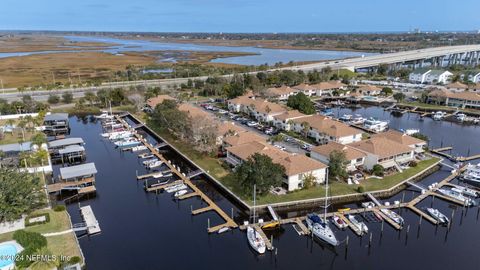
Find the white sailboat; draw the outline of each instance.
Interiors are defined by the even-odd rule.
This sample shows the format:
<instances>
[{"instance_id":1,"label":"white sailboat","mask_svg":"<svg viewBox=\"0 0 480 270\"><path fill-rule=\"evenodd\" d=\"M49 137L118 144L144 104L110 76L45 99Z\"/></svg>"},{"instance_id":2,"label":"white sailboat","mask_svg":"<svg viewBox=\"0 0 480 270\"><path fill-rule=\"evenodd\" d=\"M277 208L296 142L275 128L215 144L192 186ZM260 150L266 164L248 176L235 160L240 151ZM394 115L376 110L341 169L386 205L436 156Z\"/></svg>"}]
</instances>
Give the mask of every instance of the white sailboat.
<instances>
[{"instance_id":1,"label":"white sailboat","mask_svg":"<svg viewBox=\"0 0 480 270\"><path fill-rule=\"evenodd\" d=\"M251 226L247 226L247 239L250 245L254 250L260 254L261 254L265 253L266 247L265 243L259 232L253 227ZM253 218L253 223L255 223L255 216L256 196L256 185L254 185L254 197Z\"/></svg>"},{"instance_id":2,"label":"white sailboat","mask_svg":"<svg viewBox=\"0 0 480 270\"><path fill-rule=\"evenodd\" d=\"M331 229L328 223L328 219L323 219L315 213L308 214L306 220L308 227L311 231L314 236L323 241L333 246L339 246L339 241L337 240L335 235ZM324 213L324 217L326 217L328 205L328 173L327 171L326 185L325 204Z\"/></svg>"}]
</instances>

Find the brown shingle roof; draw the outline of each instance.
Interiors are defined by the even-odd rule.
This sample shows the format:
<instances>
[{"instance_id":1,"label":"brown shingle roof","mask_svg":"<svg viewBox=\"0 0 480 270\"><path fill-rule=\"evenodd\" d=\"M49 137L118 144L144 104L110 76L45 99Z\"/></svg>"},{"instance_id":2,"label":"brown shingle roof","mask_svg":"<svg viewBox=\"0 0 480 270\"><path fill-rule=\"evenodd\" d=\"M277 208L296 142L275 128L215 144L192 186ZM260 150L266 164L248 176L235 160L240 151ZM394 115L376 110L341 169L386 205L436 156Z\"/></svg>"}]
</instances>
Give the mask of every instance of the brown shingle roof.
<instances>
[{"instance_id":1,"label":"brown shingle roof","mask_svg":"<svg viewBox=\"0 0 480 270\"><path fill-rule=\"evenodd\" d=\"M373 154L379 156L379 158L385 158L413 151L410 147L407 146L388 139L384 137L373 137L370 139L350 144L350 146L365 152Z\"/></svg>"},{"instance_id":2,"label":"brown shingle roof","mask_svg":"<svg viewBox=\"0 0 480 270\"><path fill-rule=\"evenodd\" d=\"M306 121L312 128L322 133L324 133L330 136L337 137L341 137L353 135L362 133L362 131L351 127L341 122L337 121L325 116L317 114L309 117L305 117L293 119L295 123L301 124Z\"/></svg>"},{"instance_id":3,"label":"brown shingle roof","mask_svg":"<svg viewBox=\"0 0 480 270\"><path fill-rule=\"evenodd\" d=\"M316 89L321 90L339 89L337 88L340 88L345 87L346 85L338 81L330 81L326 82L322 82L312 85L310 85Z\"/></svg>"},{"instance_id":4,"label":"brown shingle roof","mask_svg":"<svg viewBox=\"0 0 480 270\"><path fill-rule=\"evenodd\" d=\"M315 90L316 88L310 85L304 83L291 87L298 90L305 91Z\"/></svg>"},{"instance_id":5,"label":"brown shingle roof","mask_svg":"<svg viewBox=\"0 0 480 270\"><path fill-rule=\"evenodd\" d=\"M441 89L437 89L432 91L427 95L430 97L436 97L447 98L445 97L463 100L472 101L480 101L480 96L478 93L474 92L466 91L455 93L448 90Z\"/></svg>"},{"instance_id":6,"label":"brown shingle roof","mask_svg":"<svg viewBox=\"0 0 480 270\"><path fill-rule=\"evenodd\" d=\"M298 92L298 91L288 86L282 86L280 87L268 88L266 92L268 96L274 96L287 95L291 93Z\"/></svg>"},{"instance_id":7,"label":"brown shingle roof","mask_svg":"<svg viewBox=\"0 0 480 270\"><path fill-rule=\"evenodd\" d=\"M365 157L366 155L365 153L352 147L335 142L329 142L328 144L317 146L313 148L312 147L312 152L315 152L327 158L328 159L330 155L333 151L341 151L345 153L346 157L346 159L350 161Z\"/></svg>"},{"instance_id":8,"label":"brown shingle roof","mask_svg":"<svg viewBox=\"0 0 480 270\"><path fill-rule=\"evenodd\" d=\"M275 119L282 121L290 119L293 119L303 117L304 117L308 116L302 113L297 110L290 110L286 112L276 116L275 115Z\"/></svg>"},{"instance_id":9,"label":"brown shingle roof","mask_svg":"<svg viewBox=\"0 0 480 270\"><path fill-rule=\"evenodd\" d=\"M182 103L178 105L178 109L181 111L187 112L188 113L190 117L201 117L212 118L213 120L213 116L207 112L200 108L190 104L186 103Z\"/></svg>"},{"instance_id":10,"label":"brown shingle roof","mask_svg":"<svg viewBox=\"0 0 480 270\"><path fill-rule=\"evenodd\" d=\"M466 89L468 88L468 85L461 83L457 81L458 82L451 83L447 85L446 84L446 88L464 89Z\"/></svg>"},{"instance_id":11,"label":"brown shingle roof","mask_svg":"<svg viewBox=\"0 0 480 270\"><path fill-rule=\"evenodd\" d=\"M165 100L174 100L176 99L172 97L167 95L158 95L158 96L151 98L147 100L147 105L151 107L151 108L155 108L156 106L156 105L160 104Z\"/></svg>"},{"instance_id":12,"label":"brown shingle roof","mask_svg":"<svg viewBox=\"0 0 480 270\"><path fill-rule=\"evenodd\" d=\"M247 130L243 127L235 124L234 122L224 121L219 124L217 130L217 135L219 136L223 136L230 132L234 133L232 134L237 134L245 132L247 132Z\"/></svg>"}]
</instances>

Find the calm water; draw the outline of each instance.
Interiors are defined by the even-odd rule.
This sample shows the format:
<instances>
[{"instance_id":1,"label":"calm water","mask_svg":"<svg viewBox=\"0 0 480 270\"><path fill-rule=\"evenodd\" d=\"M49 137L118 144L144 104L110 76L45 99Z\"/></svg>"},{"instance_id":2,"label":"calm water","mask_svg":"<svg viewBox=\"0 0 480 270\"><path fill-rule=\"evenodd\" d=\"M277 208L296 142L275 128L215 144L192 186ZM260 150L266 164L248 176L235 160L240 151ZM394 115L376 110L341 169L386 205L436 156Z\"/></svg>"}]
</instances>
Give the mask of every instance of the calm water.
<instances>
[{"instance_id":1,"label":"calm water","mask_svg":"<svg viewBox=\"0 0 480 270\"><path fill-rule=\"evenodd\" d=\"M222 221L215 213L209 212L195 216L190 215L191 205L194 209L202 206L197 198L176 202L168 193L154 194L144 192L141 182L136 181L136 171L145 172L136 155L129 152L120 153L110 142L100 139L101 127L97 122L71 117L71 136L81 136L85 141L89 161L94 162L99 172L97 176L97 197L80 203L80 205L91 205L102 229L101 235L80 238L80 243L86 258L88 269L279 269L403 269L479 269L480 258L476 256L480 246L480 228L478 218L478 208L463 210L437 199L432 204L448 215L456 208L452 229L449 233L446 228L434 226L425 221L418 227L419 216L403 209L402 215L411 227L407 235L406 227L400 233L386 224L382 236L379 223L368 223L373 236L371 246L368 245L368 237L358 238L349 230L336 233L339 239L350 237L348 249L343 245L334 250L326 248L307 237L298 235L290 225L269 233L274 235L274 245L278 250L277 257L271 252L258 256L249 248L244 232L236 230L221 234L206 234L207 220L214 226ZM474 128L457 126L446 123L429 123L428 118L422 123L415 120L413 116L391 119L391 123L407 128L421 128L424 133L435 132L442 134L456 145L469 144L478 150L478 131ZM240 222L246 217L214 188L200 178L196 182L228 213L233 209L236 221ZM182 171L188 171L191 166L167 149L165 156L181 166ZM424 184L438 181L448 175L448 170L441 170L425 179ZM77 203L68 206L74 223L81 221ZM391 200L404 196L409 199L418 193L408 190L395 195ZM367 108L358 112L374 113L387 119L389 114ZM428 197L420 206L429 206L432 202ZM285 213L281 216L293 216L298 213Z\"/></svg>"},{"instance_id":2,"label":"calm water","mask_svg":"<svg viewBox=\"0 0 480 270\"><path fill-rule=\"evenodd\" d=\"M223 58L215 59L211 62L247 65L260 65L266 63L270 65L280 62L286 63L290 61L310 61L321 60L340 59L352 57L359 57L362 55L371 55L371 53L338 51L310 50L297 50L275 49L270 49L251 47L239 47L219 46L176 43L170 43L140 40L136 40L120 39L104 37L76 36L65 36L68 40L73 41L98 42L113 43L118 44L100 51L116 54L127 51L194 51L233 52L254 53L258 55ZM53 53L56 51L50 51L46 52L29 52L7 53L0 53L0 58L6 57L19 56L42 53ZM166 60L169 62L176 61L173 57Z\"/></svg>"}]
</instances>

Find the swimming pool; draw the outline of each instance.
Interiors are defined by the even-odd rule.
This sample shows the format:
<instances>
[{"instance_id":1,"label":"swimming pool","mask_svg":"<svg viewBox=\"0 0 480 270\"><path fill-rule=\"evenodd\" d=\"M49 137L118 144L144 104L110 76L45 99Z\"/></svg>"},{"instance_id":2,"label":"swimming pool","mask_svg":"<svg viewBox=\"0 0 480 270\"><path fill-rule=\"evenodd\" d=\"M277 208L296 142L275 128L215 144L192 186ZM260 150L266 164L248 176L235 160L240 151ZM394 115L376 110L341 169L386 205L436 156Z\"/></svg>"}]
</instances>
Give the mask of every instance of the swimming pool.
<instances>
[{"instance_id":1,"label":"swimming pool","mask_svg":"<svg viewBox=\"0 0 480 270\"><path fill-rule=\"evenodd\" d=\"M21 247L14 241L8 241L10 242L5 242L0 244L0 270L8 270L13 269L14 265L14 257L17 253L21 251Z\"/></svg>"}]
</instances>

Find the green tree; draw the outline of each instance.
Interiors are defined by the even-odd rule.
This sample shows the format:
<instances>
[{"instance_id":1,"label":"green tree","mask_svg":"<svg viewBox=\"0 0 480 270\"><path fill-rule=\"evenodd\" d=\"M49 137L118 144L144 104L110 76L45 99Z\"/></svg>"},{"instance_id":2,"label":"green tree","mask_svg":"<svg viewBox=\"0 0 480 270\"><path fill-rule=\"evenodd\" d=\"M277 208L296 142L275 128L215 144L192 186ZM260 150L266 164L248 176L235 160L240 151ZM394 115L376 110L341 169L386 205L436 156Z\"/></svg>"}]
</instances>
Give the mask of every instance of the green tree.
<instances>
[{"instance_id":1,"label":"green tree","mask_svg":"<svg viewBox=\"0 0 480 270\"><path fill-rule=\"evenodd\" d=\"M58 104L60 101L60 97L58 95L50 94L47 101L50 104Z\"/></svg>"},{"instance_id":2,"label":"green tree","mask_svg":"<svg viewBox=\"0 0 480 270\"><path fill-rule=\"evenodd\" d=\"M66 104L72 103L73 99L73 94L70 92L64 92L62 95L62 102Z\"/></svg>"},{"instance_id":3,"label":"green tree","mask_svg":"<svg viewBox=\"0 0 480 270\"><path fill-rule=\"evenodd\" d=\"M393 96L393 98L399 102L403 101L405 98L406 97L405 94L404 94L400 92L396 93Z\"/></svg>"},{"instance_id":4,"label":"green tree","mask_svg":"<svg viewBox=\"0 0 480 270\"><path fill-rule=\"evenodd\" d=\"M32 136L31 141L33 145L37 145L39 147L43 144L47 142L47 139L44 133L36 133L36 134Z\"/></svg>"},{"instance_id":5,"label":"green tree","mask_svg":"<svg viewBox=\"0 0 480 270\"><path fill-rule=\"evenodd\" d=\"M20 172L16 169L2 168L0 170L0 222L17 220L24 214L44 205L45 195L40 186L38 177L32 174L25 172Z\"/></svg>"},{"instance_id":6,"label":"green tree","mask_svg":"<svg viewBox=\"0 0 480 270\"><path fill-rule=\"evenodd\" d=\"M372 170L372 174L374 174L376 176L384 176L384 167L382 165L378 164L377 164L373 166Z\"/></svg>"},{"instance_id":7,"label":"green tree","mask_svg":"<svg viewBox=\"0 0 480 270\"><path fill-rule=\"evenodd\" d=\"M287 101L287 105L291 108L296 109L301 112L307 114L314 114L316 111L313 103L308 96L307 96L303 93L298 93L298 94L290 96Z\"/></svg>"},{"instance_id":8,"label":"green tree","mask_svg":"<svg viewBox=\"0 0 480 270\"><path fill-rule=\"evenodd\" d=\"M392 88L388 87L384 87L381 92L383 95L388 96L393 94L393 92Z\"/></svg>"},{"instance_id":9,"label":"green tree","mask_svg":"<svg viewBox=\"0 0 480 270\"><path fill-rule=\"evenodd\" d=\"M181 111L178 108L176 101L170 100L164 100L162 103L157 105L152 115L152 119L159 127L163 129L168 130L181 139L185 139L191 137L190 124L189 118L187 112Z\"/></svg>"},{"instance_id":10,"label":"green tree","mask_svg":"<svg viewBox=\"0 0 480 270\"><path fill-rule=\"evenodd\" d=\"M329 174L332 178L339 179L345 179L348 175L346 168L346 166L348 163L345 152L335 150L330 153L329 158Z\"/></svg>"},{"instance_id":11,"label":"green tree","mask_svg":"<svg viewBox=\"0 0 480 270\"><path fill-rule=\"evenodd\" d=\"M266 194L272 186L281 186L285 173L285 169L282 165L274 163L270 157L266 155L255 153L240 165L236 169L234 175L242 189L243 193L248 196L252 196L254 183L256 185L257 193L261 195Z\"/></svg>"},{"instance_id":12,"label":"green tree","mask_svg":"<svg viewBox=\"0 0 480 270\"><path fill-rule=\"evenodd\" d=\"M316 184L317 178L311 173L309 173L303 176L303 187L304 189L308 189L315 186Z\"/></svg>"}]
</instances>

